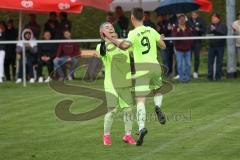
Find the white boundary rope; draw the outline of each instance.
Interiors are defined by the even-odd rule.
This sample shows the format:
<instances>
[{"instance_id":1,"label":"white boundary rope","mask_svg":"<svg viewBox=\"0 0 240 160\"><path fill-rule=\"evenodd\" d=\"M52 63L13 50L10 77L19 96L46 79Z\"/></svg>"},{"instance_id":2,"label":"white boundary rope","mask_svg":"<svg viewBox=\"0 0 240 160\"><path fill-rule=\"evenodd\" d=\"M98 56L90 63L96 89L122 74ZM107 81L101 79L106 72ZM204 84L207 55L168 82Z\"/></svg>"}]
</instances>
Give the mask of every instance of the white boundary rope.
<instances>
[{"instance_id":1,"label":"white boundary rope","mask_svg":"<svg viewBox=\"0 0 240 160\"><path fill-rule=\"evenodd\" d=\"M220 39L240 39L240 36L229 35L227 36L210 36L192 37L167 37L163 39L165 40L203 40ZM42 43L97 43L101 41L101 39L73 39L69 40L33 40L34 42L39 44ZM19 41L0 41L0 44L11 44L24 43L28 43L32 41L17 40Z\"/></svg>"}]
</instances>

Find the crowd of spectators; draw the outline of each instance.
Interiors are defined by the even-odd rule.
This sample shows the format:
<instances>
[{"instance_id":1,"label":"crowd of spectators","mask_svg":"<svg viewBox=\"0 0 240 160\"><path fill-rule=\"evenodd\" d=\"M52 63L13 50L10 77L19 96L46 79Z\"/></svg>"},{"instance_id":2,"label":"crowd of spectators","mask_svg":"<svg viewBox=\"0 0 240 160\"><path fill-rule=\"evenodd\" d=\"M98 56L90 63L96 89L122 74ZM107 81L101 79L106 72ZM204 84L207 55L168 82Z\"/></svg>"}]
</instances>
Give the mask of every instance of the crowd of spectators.
<instances>
[{"instance_id":1,"label":"crowd of spectators","mask_svg":"<svg viewBox=\"0 0 240 160\"><path fill-rule=\"evenodd\" d=\"M38 44L33 41L40 39L48 40L61 39L71 39L71 34L72 24L68 17L67 13L62 12L58 16L55 12L51 12L47 21L43 27L38 24L36 14L29 14L29 19L27 24L25 25L21 35L18 35L18 31L15 26L13 20L9 20L6 24L3 20L0 24L0 41L13 40L17 40L19 37L30 41L28 43L13 45L15 44L0 45L0 84L4 80L16 80L17 83L21 83L23 78L23 68L22 57L23 45L25 45L26 53L26 60L27 78L32 84L37 81L41 83L50 81L50 74L55 70L56 70L60 80L66 75L66 68L60 67L67 62L70 70L67 78L72 81L74 69L78 66L78 58L74 58L80 54L79 44L73 43L63 43L59 44L49 43L42 43ZM227 35L228 30L226 24L223 23L219 14L213 13L210 18L211 22L209 26L207 26L204 20L199 14L198 12L192 12L189 18L183 14L169 16L161 15L156 16L157 23L151 20L151 12L145 12L144 21L144 25L149 26L157 30L162 35L166 37L185 37L211 35L212 36L222 36ZM162 63L169 69L168 76L172 76L182 82L189 82L193 76L196 80L199 76L200 59L202 51L202 40L189 40L177 40L173 41L165 40L167 48L159 50L159 54L161 57ZM215 80L221 80L222 76L222 69L224 53L226 43L226 39L212 39L208 41L208 78L210 81ZM130 30L130 22L128 18L121 7L116 7L115 13L109 12L106 17L106 21L112 23L120 39L121 38L126 38L129 30ZM236 20L231 27L235 35L240 35L240 13L239 13ZM237 38L236 43L237 52L239 63L240 61L240 40ZM43 72L43 66L47 66L48 74L45 78ZM134 61L133 58L131 58L132 65ZM193 58L194 65L191 64ZM18 70L16 72L16 65Z\"/></svg>"},{"instance_id":2,"label":"crowd of spectators","mask_svg":"<svg viewBox=\"0 0 240 160\"><path fill-rule=\"evenodd\" d=\"M159 15L157 17L157 23L154 23L151 19L151 12L145 12L144 21L144 25L154 28L162 35L166 37L181 37L202 36L206 35L215 36L222 36L227 35L227 26L222 22L219 14L213 13L210 18L211 22L209 26L207 26L203 18L199 14L198 12L192 12L190 18L183 14L179 14L171 16ZM185 40L165 41L167 48L160 50L161 59L163 64L169 69L168 75L174 76L174 79L178 79L182 82L186 82L190 81L191 77L198 79L199 75L200 57L202 50L202 40L189 40ZM226 40L222 39L215 39L211 40L208 40L209 51L208 52L208 78L210 81L215 80L221 80L222 74L222 69L225 46L226 46ZM113 13L108 13L107 20L113 24L118 34L124 32L128 29L129 23L123 13L121 8L117 8L115 18ZM232 27L235 35L240 35L240 14L238 14L238 20L234 22ZM240 43L238 39L236 45L238 52L240 58ZM194 63L193 68L191 64L192 58ZM120 35L121 38L125 38L125 36ZM118 18L120 14L122 18ZM214 72L214 65L216 68Z\"/></svg>"},{"instance_id":3,"label":"crowd of spectators","mask_svg":"<svg viewBox=\"0 0 240 160\"><path fill-rule=\"evenodd\" d=\"M2 83L4 78L8 81L12 80L16 80L16 83L21 83L23 80L23 65L26 65L27 80L31 83L35 83L37 80L39 83L48 82L51 80L50 75L55 69L58 74L59 79L64 79L63 78L67 73L66 68L63 64L70 64L70 69L68 79L72 81L73 75L73 71L78 64L78 58L74 58L80 54L80 49L78 44L74 43L62 43L58 44L52 43L41 43L37 44L36 41L41 39L45 40L64 39L71 39L71 29L72 25L70 19L69 21L67 13L63 12L58 15L54 12L51 12L48 19L43 28L38 24L36 14L29 14L29 19L27 24L23 28L20 35L14 24L14 20L10 20L6 23L2 21L0 24L0 41L5 41L16 40L21 39L26 41L26 43L18 42L20 43L14 44L0 45L0 83ZM46 66L48 70L48 75L44 77L43 72L43 67ZM23 49L25 49L26 57L26 62L27 63L23 64Z\"/></svg>"}]
</instances>

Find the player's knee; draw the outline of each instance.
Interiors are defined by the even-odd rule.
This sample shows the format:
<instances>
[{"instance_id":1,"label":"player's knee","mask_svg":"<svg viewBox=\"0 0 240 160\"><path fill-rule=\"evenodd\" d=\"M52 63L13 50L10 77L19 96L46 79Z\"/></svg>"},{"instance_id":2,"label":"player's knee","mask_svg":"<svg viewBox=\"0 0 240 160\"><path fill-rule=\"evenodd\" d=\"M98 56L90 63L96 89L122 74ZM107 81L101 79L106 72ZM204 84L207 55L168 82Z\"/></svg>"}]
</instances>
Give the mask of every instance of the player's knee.
<instances>
[{"instance_id":1,"label":"player's knee","mask_svg":"<svg viewBox=\"0 0 240 160\"><path fill-rule=\"evenodd\" d=\"M115 108L108 108L108 113L116 114L117 113L117 109Z\"/></svg>"},{"instance_id":2,"label":"player's knee","mask_svg":"<svg viewBox=\"0 0 240 160\"><path fill-rule=\"evenodd\" d=\"M146 98L141 96L140 96L136 98L137 103L145 103Z\"/></svg>"}]
</instances>

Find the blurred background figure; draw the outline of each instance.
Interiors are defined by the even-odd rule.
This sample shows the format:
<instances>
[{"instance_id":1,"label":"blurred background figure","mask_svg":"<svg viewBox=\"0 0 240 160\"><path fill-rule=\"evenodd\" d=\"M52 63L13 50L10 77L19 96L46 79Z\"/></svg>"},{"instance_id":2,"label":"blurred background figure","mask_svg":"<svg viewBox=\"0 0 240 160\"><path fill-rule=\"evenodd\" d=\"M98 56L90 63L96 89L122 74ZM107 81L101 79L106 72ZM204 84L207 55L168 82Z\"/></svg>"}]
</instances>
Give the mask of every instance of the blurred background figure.
<instances>
[{"instance_id":1,"label":"blurred background figure","mask_svg":"<svg viewBox=\"0 0 240 160\"><path fill-rule=\"evenodd\" d=\"M237 15L237 19L232 25L232 27L234 35L240 36L240 11ZM237 57L238 62L240 65L240 39L236 39L236 43Z\"/></svg>"},{"instance_id":2,"label":"blurred background figure","mask_svg":"<svg viewBox=\"0 0 240 160\"><path fill-rule=\"evenodd\" d=\"M180 82L188 82L190 81L191 73L191 56L192 40L175 40L174 43L175 51L177 62L179 78ZM192 36L192 30L187 26L186 21L185 15L180 15L178 18L178 26L173 29L173 34L172 32L173 37L188 37Z\"/></svg>"},{"instance_id":3,"label":"blurred background figure","mask_svg":"<svg viewBox=\"0 0 240 160\"><path fill-rule=\"evenodd\" d=\"M35 38L38 39L40 38L41 31L41 27L40 26L37 22L37 18L35 14L29 14L29 21L24 27L24 29L28 28L31 29L33 33Z\"/></svg>"},{"instance_id":4,"label":"blurred background figure","mask_svg":"<svg viewBox=\"0 0 240 160\"><path fill-rule=\"evenodd\" d=\"M42 74L43 68L43 66L47 66L48 70L48 77L45 79L45 83L48 83L50 80L51 79L50 76L53 71L53 59L56 53L56 44L52 43L42 43L38 45L38 67L37 72L38 76L38 81L39 83L43 83L44 81L43 72ZM46 40L50 40L51 38L51 33L49 31L45 31L43 34L43 39Z\"/></svg>"},{"instance_id":5,"label":"blurred background figure","mask_svg":"<svg viewBox=\"0 0 240 160\"><path fill-rule=\"evenodd\" d=\"M119 25L121 29L121 33L119 38L127 38L128 31L129 27L129 20L124 14L124 12L121 6L117 6L115 9L116 20L118 25Z\"/></svg>"},{"instance_id":6,"label":"blurred background figure","mask_svg":"<svg viewBox=\"0 0 240 160\"><path fill-rule=\"evenodd\" d=\"M144 26L148 26L153 28L156 29L156 28L155 24L151 21L151 13L147 11L145 11L144 14L144 23L143 21Z\"/></svg>"},{"instance_id":7,"label":"blurred background figure","mask_svg":"<svg viewBox=\"0 0 240 160\"><path fill-rule=\"evenodd\" d=\"M110 12L108 12L106 16L106 22L108 22L112 24L115 30L115 31L118 35L119 38L121 35L121 29L118 23L116 23L116 19L114 15L114 13Z\"/></svg>"},{"instance_id":8,"label":"blurred background figure","mask_svg":"<svg viewBox=\"0 0 240 160\"><path fill-rule=\"evenodd\" d=\"M192 12L191 16L188 20L188 24L192 31L193 36L203 36L205 34L206 30L205 24L204 20L200 17L198 12ZM192 55L194 55L194 69L193 78L197 79L198 77L200 61L200 53L202 45L202 40L195 40L193 41L192 50Z\"/></svg>"},{"instance_id":9,"label":"blurred background figure","mask_svg":"<svg viewBox=\"0 0 240 160\"><path fill-rule=\"evenodd\" d=\"M58 47L56 57L54 60L54 70L57 71L58 75L60 76L59 80L64 80L66 67L65 64L68 63L70 64L70 70L68 75L67 76L68 80L72 80L73 79L74 71L78 65L79 62L78 59L80 55L80 49L78 44L76 43L60 43ZM67 39L71 39L71 33L68 31L64 31L64 38Z\"/></svg>"},{"instance_id":10,"label":"blurred background figure","mask_svg":"<svg viewBox=\"0 0 240 160\"><path fill-rule=\"evenodd\" d=\"M226 44L226 39L211 39L213 40L209 40L209 44L208 63L208 78L211 82L215 78L216 81L221 80L222 74L222 67L224 55L224 48ZM223 36L227 35L227 26L221 22L221 19L219 14L217 13L213 13L211 17L211 23L208 28L207 33L213 36ZM214 75L214 63L216 60L216 72Z\"/></svg>"},{"instance_id":11,"label":"blurred background figure","mask_svg":"<svg viewBox=\"0 0 240 160\"><path fill-rule=\"evenodd\" d=\"M167 47L166 49L161 49L160 54L161 54L162 62L167 68L168 66L169 72L168 70L168 75L172 74L173 70L173 57L174 53L173 42L171 41L165 41L165 43ZM157 18L158 21L156 27L157 31L162 35L162 34L166 37L171 37L172 35L172 30L173 28L170 22L167 18L167 16L162 15L158 15Z\"/></svg>"},{"instance_id":12,"label":"blurred background figure","mask_svg":"<svg viewBox=\"0 0 240 160\"><path fill-rule=\"evenodd\" d=\"M63 33L64 31L69 30L71 32L72 27L72 23L68 18L68 14L65 12L61 12L59 15L60 22L59 27L60 27L61 37L60 36L61 39L64 38Z\"/></svg>"},{"instance_id":13,"label":"blurred background figure","mask_svg":"<svg viewBox=\"0 0 240 160\"><path fill-rule=\"evenodd\" d=\"M47 21L44 26L44 31L50 31L51 35L52 40L53 39L56 39L60 36L62 35L59 35L59 21L57 19L57 14L55 12L51 12L49 15L49 19Z\"/></svg>"},{"instance_id":14,"label":"blurred background figure","mask_svg":"<svg viewBox=\"0 0 240 160\"><path fill-rule=\"evenodd\" d=\"M30 79L30 83L34 83L35 82L34 69L37 64L37 43L34 41L36 40L33 33L31 29L26 28L26 29L23 30L23 35L22 39L26 40L24 41L29 41L29 42L22 44L24 43L20 42L17 45L17 58L19 65L19 67L17 75L17 79L16 83L21 83L23 78L23 65L26 65L27 73L26 78L28 78ZM26 64L23 64L22 57L23 59L23 53L22 55L23 47L24 46L25 46L26 56Z\"/></svg>"},{"instance_id":15,"label":"blurred background figure","mask_svg":"<svg viewBox=\"0 0 240 160\"><path fill-rule=\"evenodd\" d=\"M0 83L3 83L4 73L4 68L5 52L5 46L4 44L0 44ZM6 39L6 26L4 22L2 20L0 23L0 41L5 41Z\"/></svg>"},{"instance_id":16,"label":"blurred background figure","mask_svg":"<svg viewBox=\"0 0 240 160\"><path fill-rule=\"evenodd\" d=\"M4 66L5 72L5 76L7 81L14 80L15 80L16 70L16 44L9 44L7 45L6 46L6 53ZM10 19L7 23L6 38L9 41L13 41L18 39L18 28L17 30L14 24L14 21Z\"/></svg>"}]
</instances>

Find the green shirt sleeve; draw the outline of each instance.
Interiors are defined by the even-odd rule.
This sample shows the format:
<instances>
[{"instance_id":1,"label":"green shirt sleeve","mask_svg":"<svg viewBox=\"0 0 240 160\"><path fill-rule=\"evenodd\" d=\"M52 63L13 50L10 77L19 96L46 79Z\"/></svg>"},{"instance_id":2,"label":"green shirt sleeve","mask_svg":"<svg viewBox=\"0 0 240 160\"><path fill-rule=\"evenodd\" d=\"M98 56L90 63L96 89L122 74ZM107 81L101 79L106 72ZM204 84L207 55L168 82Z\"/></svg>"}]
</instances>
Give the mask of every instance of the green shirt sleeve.
<instances>
[{"instance_id":1,"label":"green shirt sleeve","mask_svg":"<svg viewBox=\"0 0 240 160\"><path fill-rule=\"evenodd\" d=\"M156 42L159 42L161 40L161 36L156 30L152 28L151 30L152 30L154 37L156 40Z\"/></svg>"}]
</instances>

